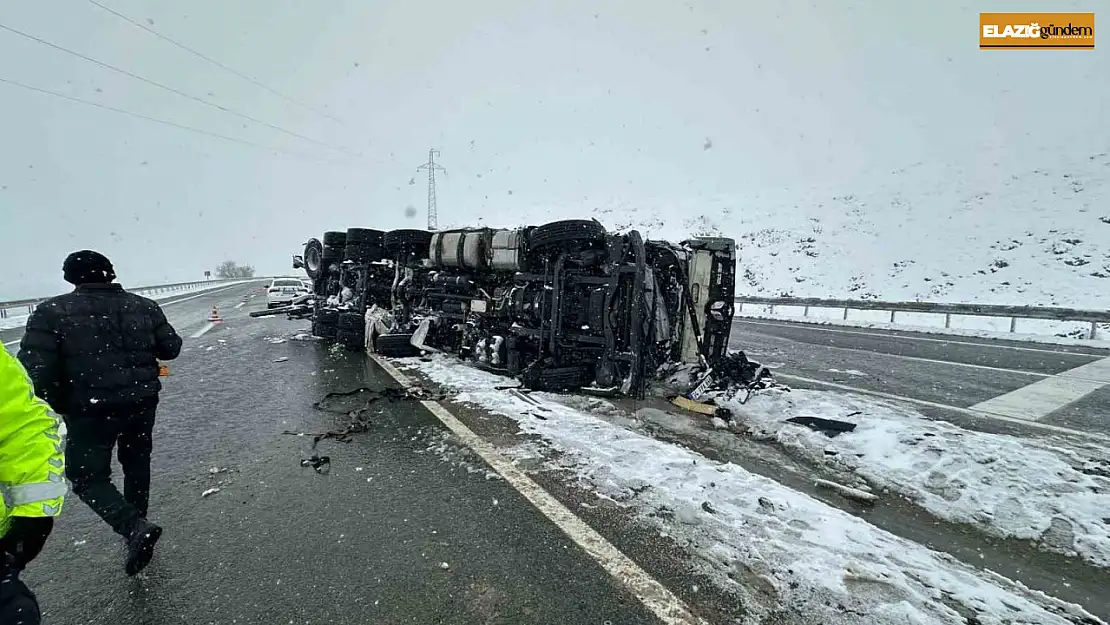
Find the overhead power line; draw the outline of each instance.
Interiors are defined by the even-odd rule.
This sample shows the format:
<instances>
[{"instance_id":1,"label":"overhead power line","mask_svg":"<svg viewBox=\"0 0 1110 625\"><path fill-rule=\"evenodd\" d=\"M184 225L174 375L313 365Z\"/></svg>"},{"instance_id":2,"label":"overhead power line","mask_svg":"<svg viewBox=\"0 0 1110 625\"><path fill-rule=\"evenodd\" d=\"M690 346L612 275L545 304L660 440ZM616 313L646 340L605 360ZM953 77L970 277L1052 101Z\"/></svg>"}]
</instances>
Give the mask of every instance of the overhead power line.
<instances>
[{"instance_id":1,"label":"overhead power line","mask_svg":"<svg viewBox=\"0 0 1110 625\"><path fill-rule=\"evenodd\" d=\"M285 94L196 50L165 35L95 0L86 0L91 4L193 55L263 89L295 105L318 115L342 124L342 120L324 112L320 111Z\"/></svg>"},{"instance_id":2,"label":"overhead power line","mask_svg":"<svg viewBox=\"0 0 1110 625\"><path fill-rule=\"evenodd\" d=\"M322 162L328 162L328 160L299 152L268 146L190 126L158 118L96 102L79 98L58 92L29 85L13 80L0 77L0 83L6 84L43 94L132 117L236 143L305 159Z\"/></svg>"},{"instance_id":3,"label":"overhead power line","mask_svg":"<svg viewBox=\"0 0 1110 625\"><path fill-rule=\"evenodd\" d=\"M96 59L0 23L0 29L4 30L59 51L66 53L91 63L170 92L180 96L255 123L326 148L350 155L358 155L343 148L326 143L297 133L207 100L200 98L153 80Z\"/></svg>"}]
</instances>

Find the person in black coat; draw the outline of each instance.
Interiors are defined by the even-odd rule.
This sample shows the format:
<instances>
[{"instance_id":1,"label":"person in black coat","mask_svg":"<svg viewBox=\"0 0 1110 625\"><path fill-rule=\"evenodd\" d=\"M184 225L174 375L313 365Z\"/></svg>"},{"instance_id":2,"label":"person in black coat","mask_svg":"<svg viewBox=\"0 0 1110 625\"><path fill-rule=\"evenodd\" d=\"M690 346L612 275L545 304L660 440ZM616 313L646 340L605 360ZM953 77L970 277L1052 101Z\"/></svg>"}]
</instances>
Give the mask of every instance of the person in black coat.
<instances>
[{"instance_id":1,"label":"person in black coat","mask_svg":"<svg viewBox=\"0 0 1110 625\"><path fill-rule=\"evenodd\" d=\"M158 360L172 360L179 355L183 342L156 302L124 290L115 280L116 276L110 260L95 251L82 250L69 255L63 265L64 279L76 287L72 292L49 299L37 306L30 316L18 356L33 381L36 393L62 415L67 426L66 473L75 493L129 543L125 569L129 576L137 573L149 563L162 528L146 520L149 496L152 433L161 385ZM111 454L117 443L124 476L124 494L111 483Z\"/></svg>"}]
</instances>

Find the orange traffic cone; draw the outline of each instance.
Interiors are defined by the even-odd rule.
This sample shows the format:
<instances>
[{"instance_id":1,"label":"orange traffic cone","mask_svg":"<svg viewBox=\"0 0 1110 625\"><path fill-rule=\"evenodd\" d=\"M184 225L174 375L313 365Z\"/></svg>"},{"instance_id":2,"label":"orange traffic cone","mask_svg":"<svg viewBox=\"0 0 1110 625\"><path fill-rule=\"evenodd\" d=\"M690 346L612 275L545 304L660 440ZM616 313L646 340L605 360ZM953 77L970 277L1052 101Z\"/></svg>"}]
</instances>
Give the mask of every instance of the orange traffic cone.
<instances>
[{"instance_id":1,"label":"orange traffic cone","mask_svg":"<svg viewBox=\"0 0 1110 625\"><path fill-rule=\"evenodd\" d=\"M219 323L223 321L220 317L216 306L214 305L211 313L208 319L209 323Z\"/></svg>"}]
</instances>

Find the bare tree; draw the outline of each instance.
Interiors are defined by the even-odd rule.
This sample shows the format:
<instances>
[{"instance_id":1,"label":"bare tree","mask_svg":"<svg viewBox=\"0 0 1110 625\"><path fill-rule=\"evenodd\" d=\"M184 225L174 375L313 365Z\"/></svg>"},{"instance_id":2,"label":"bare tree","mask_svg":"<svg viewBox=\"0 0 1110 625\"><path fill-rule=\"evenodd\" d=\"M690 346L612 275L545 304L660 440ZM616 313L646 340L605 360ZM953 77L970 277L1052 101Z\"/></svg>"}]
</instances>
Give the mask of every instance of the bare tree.
<instances>
[{"instance_id":1,"label":"bare tree","mask_svg":"<svg viewBox=\"0 0 1110 625\"><path fill-rule=\"evenodd\" d=\"M250 278L254 277L255 271L254 267L249 265L241 265L234 261L230 260L226 260L219 264L216 269L216 275L220 278L226 279L241 278Z\"/></svg>"}]
</instances>

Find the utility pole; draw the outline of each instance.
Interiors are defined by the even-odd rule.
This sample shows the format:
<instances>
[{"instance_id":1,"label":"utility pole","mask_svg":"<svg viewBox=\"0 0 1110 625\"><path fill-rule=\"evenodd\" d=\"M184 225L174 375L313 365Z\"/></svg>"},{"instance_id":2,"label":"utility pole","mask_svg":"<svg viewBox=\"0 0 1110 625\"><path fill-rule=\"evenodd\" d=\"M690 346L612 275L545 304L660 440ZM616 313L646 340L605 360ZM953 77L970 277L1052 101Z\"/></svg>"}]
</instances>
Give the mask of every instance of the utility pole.
<instances>
[{"instance_id":1,"label":"utility pole","mask_svg":"<svg viewBox=\"0 0 1110 625\"><path fill-rule=\"evenodd\" d=\"M428 230L436 230L438 226L437 206L435 184L435 172L438 170L446 173L446 170L434 161L434 157L441 152L435 149L430 149L428 161L424 164L418 167L418 170L426 169L428 172L428 195L427 218Z\"/></svg>"}]
</instances>

